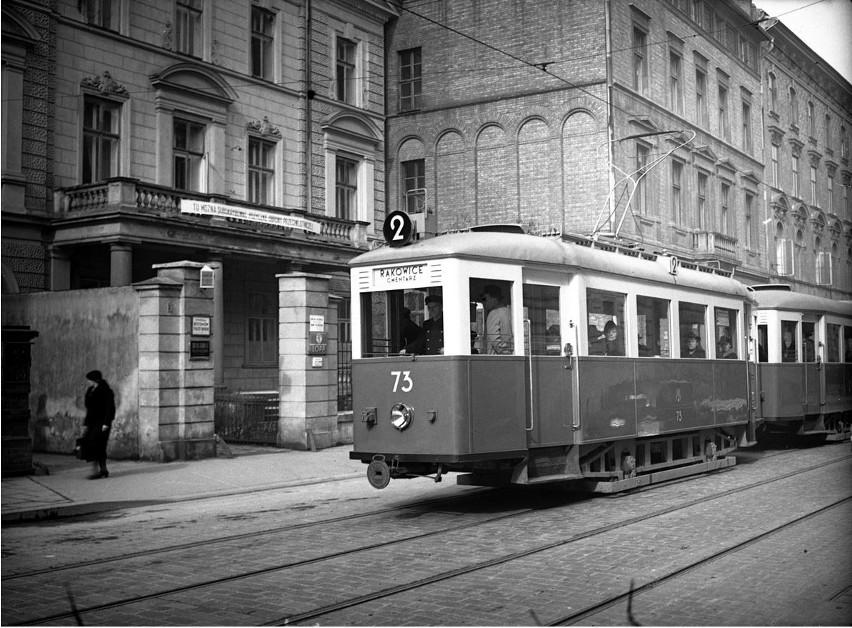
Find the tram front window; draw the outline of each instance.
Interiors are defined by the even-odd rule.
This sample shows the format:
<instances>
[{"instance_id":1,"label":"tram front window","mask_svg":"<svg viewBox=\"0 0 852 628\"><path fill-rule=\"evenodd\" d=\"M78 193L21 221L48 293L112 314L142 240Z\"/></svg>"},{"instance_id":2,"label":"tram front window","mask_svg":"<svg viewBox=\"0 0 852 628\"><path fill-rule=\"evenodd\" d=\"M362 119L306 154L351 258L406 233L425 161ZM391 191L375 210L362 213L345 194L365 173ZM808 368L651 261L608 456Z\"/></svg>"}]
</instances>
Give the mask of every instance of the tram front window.
<instances>
[{"instance_id":1,"label":"tram front window","mask_svg":"<svg viewBox=\"0 0 852 628\"><path fill-rule=\"evenodd\" d=\"M782 362L797 362L796 340L797 332L797 323L792 321L782 321L781 350L781 356Z\"/></svg>"},{"instance_id":2,"label":"tram front window","mask_svg":"<svg viewBox=\"0 0 852 628\"><path fill-rule=\"evenodd\" d=\"M438 355L444 352L443 292L441 288L411 289L366 293L362 295L362 357L376 357L400 354Z\"/></svg>"}]
</instances>

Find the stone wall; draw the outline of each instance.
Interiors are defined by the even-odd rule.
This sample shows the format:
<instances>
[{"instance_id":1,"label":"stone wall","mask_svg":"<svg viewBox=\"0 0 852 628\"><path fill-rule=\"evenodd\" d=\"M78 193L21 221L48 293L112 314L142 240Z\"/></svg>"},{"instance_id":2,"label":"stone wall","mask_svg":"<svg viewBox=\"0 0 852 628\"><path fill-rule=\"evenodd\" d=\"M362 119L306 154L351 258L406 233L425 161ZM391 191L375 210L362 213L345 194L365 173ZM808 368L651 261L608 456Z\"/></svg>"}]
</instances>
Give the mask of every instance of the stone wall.
<instances>
[{"instance_id":1,"label":"stone wall","mask_svg":"<svg viewBox=\"0 0 852 628\"><path fill-rule=\"evenodd\" d=\"M137 292L131 287L33 294L3 295L2 312L3 326L28 326L39 334L32 346L32 359L30 401L31 419L30 426L34 452L73 453L76 438L81 434L85 412L84 397L88 384L84 374L93 369L101 370L115 393L117 412L108 449L110 458L138 458L138 345L139 323Z\"/></svg>"}]
</instances>

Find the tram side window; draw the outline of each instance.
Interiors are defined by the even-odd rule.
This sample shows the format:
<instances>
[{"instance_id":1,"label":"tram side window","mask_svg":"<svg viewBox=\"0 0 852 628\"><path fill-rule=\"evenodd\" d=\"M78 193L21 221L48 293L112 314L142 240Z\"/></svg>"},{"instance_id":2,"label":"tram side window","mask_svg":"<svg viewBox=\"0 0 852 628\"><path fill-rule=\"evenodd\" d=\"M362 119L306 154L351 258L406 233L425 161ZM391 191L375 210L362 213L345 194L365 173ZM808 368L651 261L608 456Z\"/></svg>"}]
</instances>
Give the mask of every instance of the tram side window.
<instances>
[{"instance_id":1,"label":"tram side window","mask_svg":"<svg viewBox=\"0 0 852 628\"><path fill-rule=\"evenodd\" d=\"M625 356L624 331L624 308L625 296L622 294L592 289L587 289L588 335L588 355Z\"/></svg>"},{"instance_id":2,"label":"tram side window","mask_svg":"<svg viewBox=\"0 0 852 628\"><path fill-rule=\"evenodd\" d=\"M679 306L681 349L681 358L706 358L705 348L706 344L706 324L705 320L706 306L697 304L682 302Z\"/></svg>"},{"instance_id":3,"label":"tram side window","mask_svg":"<svg viewBox=\"0 0 852 628\"><path fill-rule=\"evenodd\" d=\"M716 357L719 359L738 359L737 350L738 345L737 314L737 310L725 308L715 307L714 312L715 335L717 350Z\"/></svg>"},{"instance_id":4,"label":"tram side window","mask_svg":"<svg viewBox=\"0 0 852 628\"><path fill-rule=\"evenodd\" d=\"M362 294L361 306L362 318L362 357L375 357L401 353L438 354L443 352L442 290L438 288L427 291L419 290L397 290Z\"/></svg>"},{"instance_id":5,"label":"tram side window","mask_svg":"<svg viewBox=\"0 0 852 628\"><path fill-rule=\"evenodd\" d=\"M848 363L852 363L852 326L843 326L844 340L844 362Z\"/></svg>"},{"instance_id":6,"label":"tram side window","mask_svg":"<svg viewBox=\"0 0 852 628\"><path fill-rule=\"evenodd\" d=\"M802 322L802 356L804 362L816 362L816 355L815 351L816 347L815 323ZM835 361L839 361L839 351L838 354L838 359Z\"/></svg>"},{"instance_id":7,"label":"tram side window","mask_svg":"<svg viewBox=\"0 0 852 628\"><path fill-rule=\"evenodd\" d=\"M514 343L510 300L512 282L481 278L471 278L469 286L471 299L478 298L476 302L472 303L471 314L471 353L498 355L510 355L514 353ZM472 307L476 308L475 314Z\"/></svg>"},{"instance_id":8,"label":"tram side window","mask_svg":"<svg viewBox=\"0 0 852 628\"><path fill-rule=\"evenodd\" d=\"M757 340L758 344L757 349L759 362L768 362L768 326L764 324L762 325L758 325L758 336Z\"/></svg>"},{"instance_id":9,"label":"tram side window","mask_svg":"<svg viewBox=\"0 0 852 628\"><path fill-rule=\"evenodd\" d=\"M798 324L793 321L781 321L782 334L781 341L781 356L782 362L797 362L796 340Z\"/></svg>"},{"instance_id":10,"label":"tram side window","mask_svg":"<svg viewBox=\"0 0 852 628\"><path fill-rule=\"evenodd\" d=\"M529 329L528 336L524 339L525 355L561 355L561 347L559 297L559 287L525 284L523 290L524 319L529 322Z\"/></svg>"},{"instance_id":11,"label":"tram side window","mask_svg":"<svg viewBox=\"0 0 852 628\"><path fill-rule=\"evenodd\" d=\"M670 357L669 301L649 297L637 296L637 310L638 348L640 357Z\"/></svg>"},{"instance_id":12,"label":"tram side window","mask_svg":"<svg viewBox=\"0 0 852 628\"><path fill-rule=\"evenodd\" d=\"M826 362L840 362L840 347L839 343L840 335L840 325L832 324L828 324L827 327L826 350Z\"/></svg>"}]
</instances>

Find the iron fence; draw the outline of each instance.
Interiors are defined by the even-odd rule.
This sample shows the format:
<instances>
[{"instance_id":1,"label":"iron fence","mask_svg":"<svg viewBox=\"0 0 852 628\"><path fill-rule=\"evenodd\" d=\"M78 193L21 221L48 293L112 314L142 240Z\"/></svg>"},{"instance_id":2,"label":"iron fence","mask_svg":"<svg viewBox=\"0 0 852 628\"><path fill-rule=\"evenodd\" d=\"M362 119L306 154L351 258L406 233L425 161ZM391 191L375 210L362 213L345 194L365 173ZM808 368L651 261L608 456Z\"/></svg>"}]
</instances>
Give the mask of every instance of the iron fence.
<instances>
[{"instance_id":1,"label":"iron fence","mask_svg":"<svg viewBox=\"0 0 852 628\"><path fill-rule=\"evenodd\" d=\"M216 434L228 443L245 443L277 445L279 409L279 397L277 392L238 392L236 393L216 393L214 401L214 424Z\"/></svg>"}]
</instances>

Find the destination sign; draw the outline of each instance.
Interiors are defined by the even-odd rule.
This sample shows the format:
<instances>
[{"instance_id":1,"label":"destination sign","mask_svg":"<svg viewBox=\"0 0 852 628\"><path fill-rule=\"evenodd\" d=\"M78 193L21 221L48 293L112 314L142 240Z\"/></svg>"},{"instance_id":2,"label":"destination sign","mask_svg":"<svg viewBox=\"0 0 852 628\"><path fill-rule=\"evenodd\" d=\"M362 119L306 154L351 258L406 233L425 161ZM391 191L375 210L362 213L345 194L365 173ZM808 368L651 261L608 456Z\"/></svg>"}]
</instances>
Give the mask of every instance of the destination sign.
<instances>
[{"instance_id":1,"label":"destination sign","mask_svg":"<svg viewBox=\"0 0 852 628\"><path fill-rule=\"evenodd\" d=\"M424 263L415 263L406 265L391 267L377 268L373 270L374 287L391 287L398 288L406 286L421 285L429 283L427 274L428 268L428 264Z\"/></svg>"}]
</instances>

